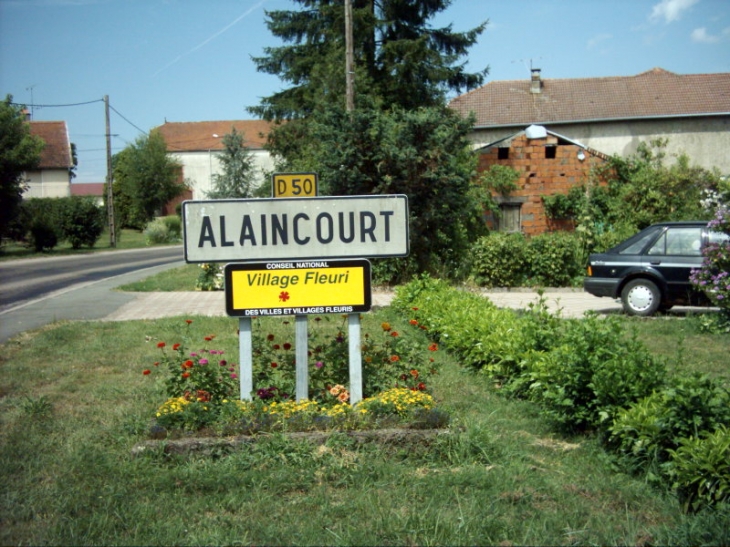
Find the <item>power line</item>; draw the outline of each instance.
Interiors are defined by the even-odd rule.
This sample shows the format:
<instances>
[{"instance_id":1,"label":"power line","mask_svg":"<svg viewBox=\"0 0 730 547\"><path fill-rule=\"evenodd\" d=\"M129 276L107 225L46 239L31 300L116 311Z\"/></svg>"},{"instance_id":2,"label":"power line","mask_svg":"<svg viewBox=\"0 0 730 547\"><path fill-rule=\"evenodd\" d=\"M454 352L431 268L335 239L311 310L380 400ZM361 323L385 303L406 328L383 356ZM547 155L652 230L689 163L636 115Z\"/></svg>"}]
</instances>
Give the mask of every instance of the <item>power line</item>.
<instances>
[{"instance_id":1,"label":"power line","mask_svg":"<svg viewBox=\"0 0 730 547\"><path fill-rule=\"evenodd\" d=\"M145 131L140 128L129 120L111 105L109 105L109 108L122 118L122 119L128 123L133 127L139 131L144 134L147 134L147 131Z\"/></svg>"},{"instance_id":2,"label":"power line","mask_svg":"<svg viewBox=\"0 0 730 547\"><path fill-rule=\"evenodd\" d=\"M79 106L97 103L98 102L103 102L103 99L99 99L95 100L77 103L61 104L29 104L12 102L9 104L16 106L20 106L34 108L45 108L68 107Z\"/></svg>"}]
</instances>

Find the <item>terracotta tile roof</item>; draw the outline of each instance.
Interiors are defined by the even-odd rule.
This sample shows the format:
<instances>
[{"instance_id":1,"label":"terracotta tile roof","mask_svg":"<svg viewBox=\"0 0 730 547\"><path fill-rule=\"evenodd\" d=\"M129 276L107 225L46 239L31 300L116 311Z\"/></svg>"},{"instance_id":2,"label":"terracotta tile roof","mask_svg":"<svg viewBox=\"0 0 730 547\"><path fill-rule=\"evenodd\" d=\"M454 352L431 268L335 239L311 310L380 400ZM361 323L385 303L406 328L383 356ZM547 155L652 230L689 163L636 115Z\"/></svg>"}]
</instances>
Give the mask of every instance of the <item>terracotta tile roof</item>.
<instances>
[{"instance_id":1,"label":"terracotta tile roof","mask_svg":"<svg viewBox=\"0 0 730 547\"><path fill-rule=\"evenodd\" d=\"M634 76L566 79L541 79L541 93L531 93L531 80L494 81L452 100L449 106L465 116L474 111L476 118L475 127L510 125L521 125L598 120L663 117L730 113L730 73L678 75L657 67Z\"/></svg>"},{"instance_id":2,"label":"terracotta tile roof","mask_svg":"<svg viewBox=\"0 0 730 547\"><path fill-rule=\"evenodd\" d=\"M41 158L39 169L67 169L72 167L72 161L68 133L65 121L29 121L31 135L40 137L46 144L41 154Z\"/></svg>"},{"instance_id":3,"label":"terracotta tile roof","mask_svg":"<svg viewBox=\"0 0 730 547\"><path fill-rule=\"evenodd\" d=\"M222 137L231 132L234 126L237 132L244 134L244 145L250 149L262 149L273 124L262 120L231 120L229 121L173 122L167 122L153 129L161 133L167 145L168 151L173 152L217 150L223 150Z\"/></svg>"},{"instance_id":4,"label":"terracotta tile roof","mask_svg":"<svg viewBox=\"0 0 730 547\"><path fill-rule=\"evenodd\" d=\"M70 186L72 196L103 196L105 183L72 183Z\"/></svg>"}]
</instances>

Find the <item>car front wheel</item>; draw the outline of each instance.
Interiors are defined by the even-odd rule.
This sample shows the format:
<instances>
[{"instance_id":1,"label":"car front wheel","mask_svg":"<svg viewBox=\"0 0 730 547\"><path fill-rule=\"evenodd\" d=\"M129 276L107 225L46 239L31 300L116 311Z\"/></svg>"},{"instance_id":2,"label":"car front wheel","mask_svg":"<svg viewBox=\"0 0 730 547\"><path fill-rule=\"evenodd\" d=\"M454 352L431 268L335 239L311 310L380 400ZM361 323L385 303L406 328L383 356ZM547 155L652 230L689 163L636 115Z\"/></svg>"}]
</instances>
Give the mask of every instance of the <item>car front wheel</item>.
<instances>
[{"instance_id":1,"label":"car front wheel","mask_svg":"<svg viewBox=\"0 0 730 547\"><path fill-rule=\"evenodd\" d=\"M644 279L635 279L626 284L622 292L622 301L624 309L629 315L642 316L649 316L655 313L659 308L661 304L661 294L657 286L651 281Z\"/></svg>"}]
</instances>

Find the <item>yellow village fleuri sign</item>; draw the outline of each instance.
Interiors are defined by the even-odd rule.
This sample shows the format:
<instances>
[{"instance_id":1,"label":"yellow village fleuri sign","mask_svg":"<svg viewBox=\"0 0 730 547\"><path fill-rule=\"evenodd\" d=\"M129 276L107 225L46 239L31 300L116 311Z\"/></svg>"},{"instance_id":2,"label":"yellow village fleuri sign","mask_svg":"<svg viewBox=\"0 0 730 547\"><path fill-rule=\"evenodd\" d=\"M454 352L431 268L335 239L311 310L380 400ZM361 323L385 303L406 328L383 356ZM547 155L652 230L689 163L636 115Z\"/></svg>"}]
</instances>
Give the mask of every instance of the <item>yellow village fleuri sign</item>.
<instances>
[{"instance_id":1,"label":"yellow village fleuri sign","mask_svg":"<svg viewBox=\"0 0 730 547\"><path fill-rule=\"evenodd\" d=\"M357 313L371 310L371 276L370 261L363 259L346 260L326 260L228 264L225 269L226 303L227 314L231 316L262 316L301 315L335 313Z\"/></svg>"}]
</instances>

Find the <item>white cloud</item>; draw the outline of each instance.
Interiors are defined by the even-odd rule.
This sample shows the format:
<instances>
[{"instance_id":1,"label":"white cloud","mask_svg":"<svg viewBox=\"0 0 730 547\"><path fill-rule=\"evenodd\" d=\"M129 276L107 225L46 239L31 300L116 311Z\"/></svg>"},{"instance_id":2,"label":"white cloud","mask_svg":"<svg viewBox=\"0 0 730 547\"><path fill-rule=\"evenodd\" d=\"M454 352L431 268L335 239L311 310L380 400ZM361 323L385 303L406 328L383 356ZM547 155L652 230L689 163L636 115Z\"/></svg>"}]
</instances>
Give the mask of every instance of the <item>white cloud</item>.
<instances>
[{"instance_id":1,"label":"white cloud","mask_svg":"<svg viewBox=\"0 0 730 547\"><path fill-rule=\"evenodd\" d=\"M595 36L588 40L587 46L590 50L602 42L609 40L614 36L608 33L603 33Z\"/></svg>"},{"instance_id":2,"label":"white cloud","mask_svg":"<svg viewBox=\"0 0 730 547\"><path fill-rule=\"evenodd\" d=\"M719 37L708 34L705 27L695 28L691 34L691 37L694 42L711 43L717 43L720 39Z\"/></svg>"},{"instance_id":3,"label":"white cloud","mask_svg":"<svg viewBox=\"0 0 730 547\"><path fill-rule=\"evenodd\" d=\"M683 12L690 8L700 0L662 0L658 4L654 5L650 17L651 20L664 19L665 23L670 23L680 19Z\"/></svg>"}]
</instances>

